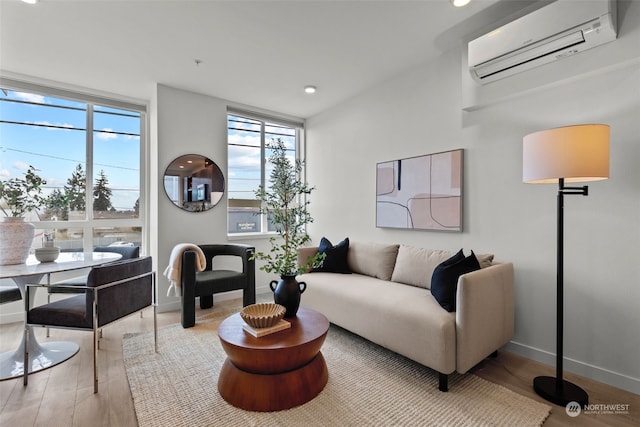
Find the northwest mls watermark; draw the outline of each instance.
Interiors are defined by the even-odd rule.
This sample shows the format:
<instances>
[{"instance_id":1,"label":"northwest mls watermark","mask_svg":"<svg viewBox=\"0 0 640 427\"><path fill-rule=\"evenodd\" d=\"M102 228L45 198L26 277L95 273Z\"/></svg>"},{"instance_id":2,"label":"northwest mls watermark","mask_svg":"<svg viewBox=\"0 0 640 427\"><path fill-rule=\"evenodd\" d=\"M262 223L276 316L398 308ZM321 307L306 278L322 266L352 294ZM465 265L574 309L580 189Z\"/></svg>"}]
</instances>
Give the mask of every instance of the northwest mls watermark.
<instances>
[{"instance_id":1,"label":"northwest mls watermark","mask_svg":"<svg viewBox=\"0 0 640 427\"><path fill-rule=\"evenodd\" d=\"M572 401L567 404L565 409L568 416L572 417L576 417L581 414L590 415L628 415L629 413L630 404L617 403L601 404L589 404L582 407L578 402Z\"/></svg>"}]
</instances>

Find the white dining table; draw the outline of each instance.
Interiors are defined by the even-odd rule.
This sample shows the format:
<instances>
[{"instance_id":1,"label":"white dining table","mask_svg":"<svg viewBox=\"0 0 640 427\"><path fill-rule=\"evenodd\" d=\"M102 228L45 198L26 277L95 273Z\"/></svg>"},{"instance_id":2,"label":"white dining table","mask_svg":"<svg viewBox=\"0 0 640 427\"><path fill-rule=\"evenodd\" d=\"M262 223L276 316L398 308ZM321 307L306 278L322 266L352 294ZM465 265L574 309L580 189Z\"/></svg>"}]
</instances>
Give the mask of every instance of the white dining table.
<instances>
[{"instance_id":1,"label":"white dining table","mask_svg":"<svg viewBox=\"0 0 640 427\"><path fill-rule=\"evenodd\" d=\"M93 267L117 260L121 258L120 254L108 252L62 252L54 262L38 262L34 255L30 255L25 263L21 264L0 266L0 279L11 279L18 285L24 301L28 284L39 284L43 278L47 275L47 283L50 284L51 274ZM78 344L66 341L38 342L30 326L28 349L29 357L28 373L33 373L56 365L74 356L79 350ZM20 345L15 351L11 351L0 354L0 380L18 377L22 376L24 371L24 351L26 339L26 330L24 330ZM29 307L32 306L35 292L30 291Z\"/></svg>"}]
</instances>

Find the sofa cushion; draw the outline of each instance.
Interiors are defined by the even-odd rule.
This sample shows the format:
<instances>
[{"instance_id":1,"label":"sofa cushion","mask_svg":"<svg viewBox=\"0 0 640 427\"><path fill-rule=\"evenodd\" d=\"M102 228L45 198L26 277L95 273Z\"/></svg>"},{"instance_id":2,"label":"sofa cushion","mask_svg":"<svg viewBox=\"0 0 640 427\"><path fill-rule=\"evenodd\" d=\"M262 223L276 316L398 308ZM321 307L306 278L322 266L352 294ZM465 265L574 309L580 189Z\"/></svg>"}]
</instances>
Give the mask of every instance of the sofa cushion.
<instances>
[{"instance_id":1,"label":"sofa cushion","mask_svg":"<svg viewBox=\"0 0 640 427\"><path fill-rule=\"evenodd\" d=\"M348 266L352 272L378 278L384 280L390 280L393 272L398 251L399 245L395 244L389 245L385 244L373 243L351 242L347 256Z\"/></svg>"},{"instance_id":2,"label":"sofa cushion","mask_svg":"<svg viewBox=\"0 0 640 427\"><path fill-rule=\"evenodd\" d=\"M493 263L494 258L494 254L475 254L475 255L478 260L479 264L481 268L485 268L491 266Z\"/></svg>"},{"instance_id":3,"label":"sofa cushion","mask_svg":"<svg viewBox=\"0 0 640 427\"><path fill-rule=\"evenodd\" d=\"M392 281L429 289L433 272L438 265L452 256L452 253L447 251L426 249L405 245L400 245L395 265L391 279Z\"/></svg>"},{"instance_id":4,"label":"sofa cushion","mask_svg":"<svg viewBox=\"0 0 640 427\"><path fill-rule=\"evenodd\" d=\"M449 312L456 312L456 294L458 279L461 275L480 269L480 265L473 251L470 256L465 258L461 249L456 255L438 265L433 273L431 284L431 293L442 307Z\"/></svg>"},{"instance_id":5,"label":"sofa cushion","mask_svg":"<svg viewBox=\"0 0 640 427\"><path fill-rule=\"evenodd\" d=\"M349 239L348 237L334 246L329 240L323 237L318 248L318 252L325 255L325 256L322 266L313 270L315 272L325 272L342 273L344 274L351 273L347 263L347 255L349 247Z\"/></svg>"},{"instance_id":6,"label":"sofa cushion","mask_svg":"<svg viewBox=\"0 0 640 427\"><path fill-rule=\"evenodd\" d=\"M373 342L443 373L450 373L455 370L456 338L455 313L450 313L442 309L430 293L421 288L383 280L359 274L341 275L330 273L312 273L301 275L298 280L307 282L307 288L301 299L301 306L313 309L324 314L330 322L364 337Z\"/></svg>"}]
</instances>

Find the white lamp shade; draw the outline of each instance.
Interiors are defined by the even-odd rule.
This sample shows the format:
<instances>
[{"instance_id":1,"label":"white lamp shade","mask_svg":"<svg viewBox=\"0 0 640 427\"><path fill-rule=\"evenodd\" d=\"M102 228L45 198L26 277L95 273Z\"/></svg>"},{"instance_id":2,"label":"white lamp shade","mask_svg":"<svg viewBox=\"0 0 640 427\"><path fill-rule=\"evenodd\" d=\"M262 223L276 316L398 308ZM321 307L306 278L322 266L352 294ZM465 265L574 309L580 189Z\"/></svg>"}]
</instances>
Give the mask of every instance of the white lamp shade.
<instances>
[{"instance_id":1,"label":"white lamp shade","mask_svg":"<svg viewBox=\"0 0 640 427\"><path fill-rule=\"evenodd\" d=\"M609 178L609 146L610 126L601 124L585 124L558 128L541 131L530 134L523 138L523 181L527 183L557 183L560 178L564 178L566 182L577 182L601 180Z\"/></svg>"}]
</instances>

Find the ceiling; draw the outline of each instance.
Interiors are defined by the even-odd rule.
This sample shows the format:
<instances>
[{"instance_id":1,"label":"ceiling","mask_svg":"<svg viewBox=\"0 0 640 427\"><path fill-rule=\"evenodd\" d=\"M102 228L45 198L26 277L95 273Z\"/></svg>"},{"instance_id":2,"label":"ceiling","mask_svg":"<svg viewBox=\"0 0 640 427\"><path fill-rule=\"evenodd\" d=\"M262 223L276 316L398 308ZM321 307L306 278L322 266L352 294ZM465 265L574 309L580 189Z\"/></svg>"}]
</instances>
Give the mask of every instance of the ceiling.
<instances>
[{"instance_id":1,"label":"ceiling","mask_svg":"<svg viewBox=\"0 0 640 427\"><path fill-rule=\"evenodd\" d=\"M211 160L203 156L195 154L186 154L188 155L183 155L173 160L167 167L165 171L165 175L169 175L188 176L193 175L203 170L208 166L210 166L215 163Z\"/></svg>"},{"instance_id":2,"label":"ceiling","mask_svg":"<svg viewBox=\"0 0 640 427\"><path fill-rule=\"evenodd\" d=\"M135 1L113 0L41 0L35 5L28 5L18 0L0 0L0 68L8 77L15 73L145 100L151 99L157 83L222 98L235 102L303 118L317 114L405 70L436 57L461 44L463 39L535 2L508 0L474 0L467 8L453 8L448 0L401 1L323 0L256 1L236 0L143 0ZM305 85L317 86L318 92L310 96L302 90Z\"/></svg>"}]
</instances>

